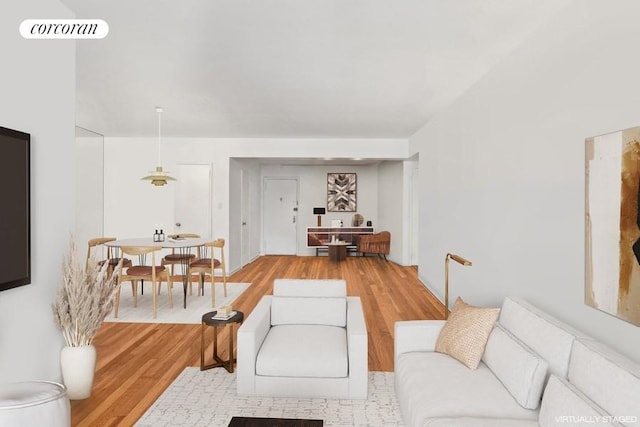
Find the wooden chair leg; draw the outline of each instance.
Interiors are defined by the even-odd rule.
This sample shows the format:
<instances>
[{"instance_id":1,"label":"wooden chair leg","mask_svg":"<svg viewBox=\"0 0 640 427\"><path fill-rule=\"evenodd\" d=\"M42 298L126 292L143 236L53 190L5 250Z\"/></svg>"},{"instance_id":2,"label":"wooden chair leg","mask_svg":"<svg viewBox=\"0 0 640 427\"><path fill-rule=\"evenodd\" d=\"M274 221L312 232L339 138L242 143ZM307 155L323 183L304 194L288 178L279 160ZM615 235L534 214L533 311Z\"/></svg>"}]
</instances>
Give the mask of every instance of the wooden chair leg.
<instances>
[{"instance_id":1,"label":"wooden chair leg","mask_svg":"<svg viewBox=\"0 0 640 427\"><path fill-rule=\"evenodd\" d=\"M156 319L157 317L157 282L152 280L152 292L153 298L152 296L153 312L153 318Z\"/></svg>"},{"instance_id":2,"label":"wooden chair leg","mask_svg":"<svg viewBox=\"0 0 640 427\"><path fill-rule=\"evenodd\" d=\"M174 302L173 303L172 287L171 278L168 274L166 278L167 283L168 295L169 300L169 304L170 308L173 308Z\"/></svg>"},{"instance_id":3,"label":"wooden chair leg","mask_svg":"<svg viewBox=\"0 0 640 427\"><path fill-rule=\"evenodd\" d=\"M133 306L136 307L137 307L137 280L132 280L131 282L133 298Z\"/></svg>"},{"instance_id":4,"label":"wooden chair leg","mask_svg":"<svg viewBox=\"0 0 640 427\"><path fill-rule=\"evenodd\" d=\"M227 282L226 271L223 270L223 280L224 292L224 296L227 297Z\"/></svg>"},{"instance_id":5,"label":"wooden chair leg","mask_svg":"<svg viewBox=\"0 0 640 427\"><path fill-rule=\"evenodd\" d=\"M211 277L211 284L212 302L212 307L215 307L215 279L214 281L215 276L213 274Z\"/></svg>"},{"instance_id":6,"label":"wooden chair leg","mask_svg":"<svg viewBox=\"0 0 640 427\"><path fill-rule=\"evenodd\" d=\"M120 298L121 287L118 284L118 288L115 300L114 313L114 317L118 319L118 315Z\"/></svg>"}]
</instances>

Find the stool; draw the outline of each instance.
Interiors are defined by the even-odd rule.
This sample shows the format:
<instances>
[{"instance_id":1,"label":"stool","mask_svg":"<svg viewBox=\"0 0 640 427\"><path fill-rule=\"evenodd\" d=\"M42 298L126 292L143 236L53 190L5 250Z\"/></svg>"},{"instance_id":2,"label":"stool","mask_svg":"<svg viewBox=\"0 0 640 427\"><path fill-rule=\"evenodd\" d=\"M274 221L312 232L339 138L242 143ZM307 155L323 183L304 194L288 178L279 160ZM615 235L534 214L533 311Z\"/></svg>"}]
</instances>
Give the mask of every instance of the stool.
<instances>
[{"instance_id":1,"label":"stool","mask_svg":"<svg viewBox=\"0 0 640 427\"><path fill-rule=\"evenodd\" d=\"M0 426L24 427L35 426L69 427L71 423L70 414L70 403L67 397L65 386L54 382L46 381L27 381L0 385Z\"/></svg>"}]
</instances>

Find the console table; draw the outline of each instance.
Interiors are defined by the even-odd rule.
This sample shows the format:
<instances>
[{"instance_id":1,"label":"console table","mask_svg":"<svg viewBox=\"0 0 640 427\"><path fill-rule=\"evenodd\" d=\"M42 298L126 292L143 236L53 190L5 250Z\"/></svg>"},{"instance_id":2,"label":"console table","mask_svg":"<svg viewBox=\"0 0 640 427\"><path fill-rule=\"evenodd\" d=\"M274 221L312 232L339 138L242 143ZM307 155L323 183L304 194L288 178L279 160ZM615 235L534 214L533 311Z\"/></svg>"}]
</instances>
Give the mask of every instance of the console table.
<instances>
[{"instance_id":1,"label":"console table","mask_svg":"<svg viewBox=\"0 0 640 427\"><path fill-rule=\"evenodd\" d=\"M327 250L329 244L335 235L335 239L345 242L347 249L354 250L357 248L360 236L374 233L373 227L307 227L307 247L316 249L316 257L319 250Z\"/></svg>"}]
</instances>

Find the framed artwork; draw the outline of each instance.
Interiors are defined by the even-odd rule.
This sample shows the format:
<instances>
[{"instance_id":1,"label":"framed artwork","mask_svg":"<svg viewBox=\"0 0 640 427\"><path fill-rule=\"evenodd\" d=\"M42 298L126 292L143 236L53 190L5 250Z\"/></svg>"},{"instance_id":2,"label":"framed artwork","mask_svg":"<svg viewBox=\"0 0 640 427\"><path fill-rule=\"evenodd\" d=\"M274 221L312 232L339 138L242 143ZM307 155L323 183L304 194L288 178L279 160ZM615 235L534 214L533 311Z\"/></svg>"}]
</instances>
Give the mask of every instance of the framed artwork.
<instances>
[{"instance_id":1,"label":"framed artwork","mask_svg":"<svg viewBox=\"0 0 640 427\"><path fill-rule=\"evenodd\" d=\"M585 303L589 305L640 327L640 127L637 127L586 139L585 160Z\"/></svg>"},{"instance_id":2,"label":"framed artwork","mask_svg":"<svg viewBox=\"0 0 640 427\"><path fill-rule=\"evenodd\" d=\"M356 173L327 173L327 212L356 212L357 179Z\"/></svg>"}]
</instances>

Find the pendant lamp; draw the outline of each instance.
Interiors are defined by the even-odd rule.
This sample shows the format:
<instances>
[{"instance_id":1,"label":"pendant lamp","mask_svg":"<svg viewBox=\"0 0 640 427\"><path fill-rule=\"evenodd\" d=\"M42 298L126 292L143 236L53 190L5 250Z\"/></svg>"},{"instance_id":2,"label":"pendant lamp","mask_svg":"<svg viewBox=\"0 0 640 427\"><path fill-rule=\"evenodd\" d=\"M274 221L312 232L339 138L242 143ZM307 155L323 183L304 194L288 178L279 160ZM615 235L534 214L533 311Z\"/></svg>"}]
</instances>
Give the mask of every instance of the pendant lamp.
<instances>
[{"instance_id":1,"label":"pendant lamp","mask_svg":"<svg viewBox=\"0 0 640 427\"><path fill-rule=\"evenodd\" d=\"M155 171L150 172L150 174L140 179L149 180L153 185L158 186L162 186L168 183L166 181L175 181L176 179L168 175L169 171L164 171L161 165L161 114L164 110L160 107L156 107L156 111L158 114L158 162Z\"/></svg>"}]
</instances>

